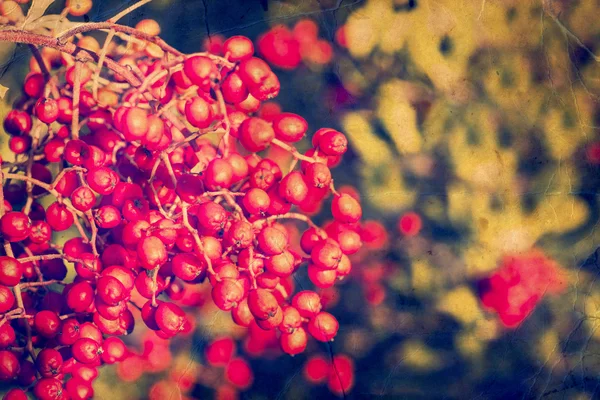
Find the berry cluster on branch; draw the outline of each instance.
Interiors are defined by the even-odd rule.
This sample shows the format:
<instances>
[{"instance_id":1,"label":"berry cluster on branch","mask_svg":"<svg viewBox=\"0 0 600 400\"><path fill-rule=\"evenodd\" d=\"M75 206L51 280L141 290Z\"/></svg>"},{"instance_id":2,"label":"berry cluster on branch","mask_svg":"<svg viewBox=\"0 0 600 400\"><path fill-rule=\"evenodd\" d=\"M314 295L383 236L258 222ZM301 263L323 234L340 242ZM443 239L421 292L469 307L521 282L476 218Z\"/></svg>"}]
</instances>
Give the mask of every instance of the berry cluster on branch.
<instances>
[{"instance_id":1,"label":"berry cluster on branch","mask_svg":"<svg viewBox=\"0 0 600 400\"><path fill-rule=\"evenodd\" d=\"M15 161L2 161L0 200L0 226L6 254L0 258L0 379L19 383L5 398L10 400L23 399L29 389L39 399L92 398L91 384L78 375L79 366L96 367L121 361L129 351L119 336L132 333L138 311L146 326L165 339L192 328L184 307L177 304L177 295L189 284L212 284L212 299L220 309L230 312L235 323L246 327L255 322L264 330L278 330L281 349L294 356L305 349L309 335L321 342L333 340L339 327L335 316L321 310L320 297L309 289L294 294L288 282L296 271L307 264L309 279L319 288L328 288L351 271L350 256L360 248L361 205L355 197L335 190L330 168L338 164L348 145L344 133L325 127L312 134L312 148L302 153L293 146L309 132L306 119L289 111L261 117L260 104L279 95L279 78L262 59L255 57L252 40L234 35L223 43L223 57L207 52L184 55L157 37L161 29L152 21L144 20L135 29L115 23L123 13L106 22L81 24L50 36L13 28L0 31L0 41L28 44L33 54L21 97L3 120ZM316 209L329 197L334 221L326 230L317 226L303 210ZM302 252L293 251L284 220L295 220L307 225L299 241ZM273 146L289 153L290 164L283 168L263 152ZM79 234L61 246L53 243L53 234L74 227ZM84 33L93 31L108 32L103 45ZM76 276L67 282L67 263L73 263ZM131 300L134 292L147 300L143 305ZM53 200L45 210L40 202L50 196ZM74 16L80 11L65 9Z\"/></svg>"}]
</instances>

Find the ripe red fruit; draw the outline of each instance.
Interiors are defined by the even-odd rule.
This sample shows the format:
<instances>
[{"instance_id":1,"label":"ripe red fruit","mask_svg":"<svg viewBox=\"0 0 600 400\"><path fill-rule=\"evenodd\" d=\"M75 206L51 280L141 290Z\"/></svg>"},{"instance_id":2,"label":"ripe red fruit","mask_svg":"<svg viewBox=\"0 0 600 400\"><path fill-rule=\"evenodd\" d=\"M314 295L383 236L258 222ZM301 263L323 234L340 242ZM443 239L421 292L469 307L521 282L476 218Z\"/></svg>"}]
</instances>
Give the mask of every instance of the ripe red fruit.
<instances>
[{"instance_id":1,"label":"ripe red fruit","mask_svg":"<svg viewBox=\"0 0 600 400\"><path fill-rule=\"evenodd\" d=\"M32 125L32 121L30 116L26 112L18 110L11 110L6 116L4 121L3 126L5 130L8 134L18 136L27 134L30 132Z\"/></svg>"},{"instance_id":2,"label":"ripe red fruit","mask_svg":"<svg viewBox=\"0 0 600 400\"><path fill-rule=\"evenodd\" d=\"M91 385L83 380L79 378L71 378L66 382L65 387L66 392L67 392L72 400L83 400L92 399L94 396L94 391Z\"/></svg>"},{"instance_id":3,"label":"ripe red fruit","mask_svg":"<svg viewBox=\"0 0 600 400\"><path fill-rule=\"evenodd\" d=\"M230 337L220 337L215 339L206 347L205 352L206 358L209 363L214 366L225 366L232 358L236 351L236 345L234 340Z\"/></svg>"},{"instance_id":4,"label":"ripe red fruit","mask_svg":"<svg viewBox=\"0 0 600 400\"><path fill-rule=\"evenodd\" d=\"M125 298L127 294L123 285L118 279L112 276L108 275L104 275L98 279L96 289L98 297L105 303L109 305L116 305Z\"/></svg>"},{"instance_id":5,"label":"ripe red fruit","mask_svg":"<svg viewBox=\"0 0 600 400\"><path fill-rule=\"evenodd\" d=\"M108 364L114 364L114 363L122 360L126 355L128 350L122 340L117 337L110 337L106 339L102 345L102 352L101 356L103 361Z\"/></svg>"},{"instance_id":6,"label":"ripe red fruit","mask_svg":"<svg viewBox=\"0 0 600 400\"><path fill-rule=\"evenodd\" d=\"M289 333L282 333L280 337L280 344L283 351L288 354L292 356L303 352L306 348L307 344L308 336L304 328L300 327Z\"/></svg>"},{"instance_id":7,"label":"ripe red fruit","mask_svg":"<svg viewBox=\"0 0 600 400\"><path fill-rule=\"evenodd\" d=\"M48 98L41 97L36 103L35 106L35 115L43 122L47 124L53 123L58 117L59 113L58 104L55 100Z\"/></svg>"},{"instance_id":8,"label":"ripe red fruit","mask_svg":"<svg viewBox=\"0 0 600 400\"><path fill-rule=\"evenodd\" d=\"M85 159L88 155L90 151L89 145L83 141L75 139L67 142L64 152L65 160L70 163L74 165L79 166L83 165Z\"/></svg>"},{"instance_id":9,"label":"ripe red fruit","mask_svg":"<svg viewBox=\"0 0 600 400\"><path fill-rule=\"evenodd\" d=\"M128 141L143 140L147 133L149 128L148 119L148 114L146 110L136 107L132 107L132 108L125 110L120 120L120 129Z\"/></svg>"},{"instance_id":10,"label":"ripe red fruit","mask_svg":"<svg viewBox=\"0 0 600 400\"><path fill-rule=\"evenodd\" d=\"M413 212L408 212L401 216L398 222L398 229L403 235L410 236L414 236L418 235L422 227L422 219L417 213Z\"/></svg>"},{"instance_id":11,"label":"ripe red fruit","mask_svg":"<svg viewBox=\"0 0 600 400\"><path fill-rule=\"evenodd\" d=\"M336 270L324 270L317 267L313 264L309 264L307 270L308 276L311 282L317 287L323 289L332 287L335 283L337 278L337 274Z\"/></svg>"},{"instance_id":12,"label":"ripe red fruit","mask_svg":"<svg viewBox=\"0 0 600 400\"><path fill-rule=\"evenodd\" d=\"M99 359L101 352L98 342L92 339L85 337L80 337L72 346L72 353L74 358L78 361L84 364L90 364L95 362Z\"/></svg>"},{"instance_id":13,"label":"ripe red fruit","mask_svg":"<svg viewBox=\"0 0 600 400\"><path fill-rule=\"evenodd\" d=\"M63 231L69 228L73 225L74 221L73 213L67 208L65 204L62 204L57 201L49 206L46 211L46 218L48 223L53 230L58 232Z\"/></svg>"},{"instance_id":14,"label":"ripe red fruit","mask_svg":"<svg viewBox=\"0 0 600 400\"><path fill-rule=\"evenodd\" d=\"M19 372L20 368L19 361L13 352L5 350L1 350L0 353L0 380L5 381L11 380L16 377Z\"/></svg>"},{"instance_id":15,"label":"ripe red fruit","mask_svg":"<svg viewBox=\"0 0 600 400\"><path fill-rule=\"evenodd\" d=\"M107 167L99 167L89 170L86 176L86 180L89 186L96 192L102 195L109 195L114 191L116 187L119 182L119 178L116 172Z\"/></svg>"},{"instance_id":16,"label":"ripe red fruit","mask_svg":"<svg viewBox=\"0 0 600 400\"><path fill-rule=\"evenodd\" d=\"M304 171L305 177L306 182L310 187L319 189L328 187L332 180L331 172L328 166L322 163L318 162L308 165Z\"/></svg>"},{"instance_id":17,"label":"ripe red fruit","mask_svg":"<svg viewBox=\"0 0 600 400\"><path fill-rule=\"evenodd\" d=\"M11 289L3 285L0 285L0 313L4 313L12 308L15 302L15 298L13 293Z\"/></svg>"},{"instance_id":18,"label":"ripe red fruit","mask_svg":"<svg viewBox=\"0 0 600 400\"><path fill-rule=\"evenodd\" d=\"M330 368L328 379L328 387L335 395L344 395L350 391L354 384L354 363L347 355L334 355L332 365Z\"/></svg>"},{"instance_id":19,"label":"ripe red fruit","mask_svg":"<svg viewBox=\"0 0 600 400\"><path fill-rule=\"evenodd\" d=\"M204 261L192 254L186 253L179 253L174 256L171 262L171 268L174 275L185 281L193 281L198 278L201 278L205 276L207 267Z\"/></svg>"},{"instance_id":20,"label":"ripe red fruit","mask_svg":"<svg viewBox=\"0 0 600 400\"><path fill-rule=\"evenodd\" d=\"M260 232L257 237L258 244L261 251L266 255L274 255L281 254L288 246L289 240L287 231L282 225L265 226Z\"/></svg>"},{"instance_id":21,"label":"ripe red fruit","mask_svg":"<svg viewBox=\"0 0 600 400\"><path fill-rule=\"evenodd\" d=\"M237 249L241 249L250 247L254 240L254 233L253 228L251 224L242 220L234 222L226 233L224 238L226 243L233 246Z\"/></svg>"},{"instance_id":22,"label":"ripe red fruit","mask_svg":"<svg viewBox=\"0 0 600 400\"><path fill-rule=\"evenodd\" d=\"M227 218L227 211L220 205L213 202L208 202L199 205L196 211L196 215L198 219L198 224L207 235L214 235L224 228Z\"/></svg>"},{"instance_id":23,"label":"ripe red fruit","mask_svg":"<svg viewBox=\"0 0 600 400\"><path fill-rule=\"evenodd\" d=\"M34 326L37 332L44 337L51 338L57 335L61 326L61 322L58 316L55 312L47 310L37 312L35 315L34 320Z\"/></svg>"},{"instance_id":24,"label":"ripe red fruit","mask_svg":"<svg viewBox=\"0 0 600 400\"><path fill-rule=\"evenodd\" d=\"M313 144L315 144L315 139L316 137L317 141L316 145L318 145L320 151L329 156L338 156L343 154L346 152L348 144L346 136L342 133L334 130L326 128L327 129L320 130L315 133L315 138L313 140Z\"/></svg>"},{"instance_id":25,"label":"ripe red fruit","mask_svg":"<svg viewBox=\"0 0 600 400\"><path fill-rule=\"evenodd\" d=\"M333 217L338 221L344 223L354 223L360 220L362 216L362 209L358 201L349 195L347 194L341 194L334 197L331 208Z\"/></svg>"},{"instance_id":26,"label":"ripe red fruit","mask_svg":"<svg viewBox=\"0 0 600 400\"><path fill-rule=\"evenodd\" d=\"M303 373L306 380L313 384L319 384L324 382L327 378L329 374L330 368L330 364L324 357L319 355L316 355L309 358L306 362L303 369Z\"/></svg>"},{"instance_id":27,"label":"ripe red fruit","mask_svg":"<svg viewBox=\"0 0 600 400\"><path fill-rule=\"evenodd\" d=\"M63 358L60 353L60 352L54 349L46 348L39 352L35 360L37 369L42 377L47 378L54 377L61 374L63 365Z\"/></svg>"},{"instance_id":28,"label":"ripe red fruit","mask_svg":"<svg viewBox=\"0 0 600 400\"><path fill-rule=\"evenodd\" d=\"M108 205L100 207L93 212L94 219L99 228L107 229L111 229L117 227L120 223L122 219L122 216L119 210L115 207L111 205Z\"/></svg>"},{"instance_id":29,"label":"ripe red fruit","mask_svg":"<svg viewBox=\"0 0 600 400\"><path fill-rule=\"evenodd\" d=\"M233 36L228 39L224 42L222 52L228 56L228 59L234 62L241 61L248 59L253 56L254 50L254 46L251 40L244 36Z\"/></svg>"},{"instance_id":30,"label":"ripe red fruit","mask_svg":"<svg viewBox=\"0 0 600 400\"><path fill-rule=\"evenodd\" d=\"M259 58L252 57L242 61L239 66L239 72L240 76L245 83L251 88L255 88L260 87L269 76L272 72L270 68L267 63Z\"/></svg>"},{"instance_id":31,"label":"ripe red fruit","mask_svg":"<svg viewBox=\"0 0 600 400\"><path fill-rule=\"evenodd\" d=\"M33 388L33 392L36 397L41 400L54 400L63 398L64 389L60 381L54 378L42 378L37 381Z\"/></svg>"},{"instance_id":32,"label":"ripe red fruit","mask_svg":"<svg viewBox=\"0 0 600 400\"><path fill-rule=\"evenodd\" d=\"M246 211L250 214L259 215L264 215L269 208L270 202L270 198L268 194L263 190L259 188L252 188L248 190L242 199L242 205Z\"/></svg>"},{"instance_id":33,"label":"ripe red fruit","mask_svg":"<svg viewBox=\"0 0 600 400\"><path fill-rule=\"evenodd\" d=\"M209 91L211 86L211 81L218 78L218 71L216 66L213 61L206 57L202 56L193 56L186 59L184 63L184 72L193 84L197 85L204 91Z\"/></svg>"},{"instance_id":34,"label":"ripe red fruit","mask_svg":"<svg viewBox=\"0 0 600 400\"><path fill-rule=\"evenodd\" d=\"M25 239L29 236L31 228L31 221L28 216L21 212L13 211L6 213L0 220L0 228L5 239L11 242L17 242Z\"/></svg>"},{"instance_id":35,"label":"ripe red fruit","mask_svg":"<svg viewBox=\"0 0 600 400\"><path fill-rule=\"evenodd\" d=\"M265 266L266 270L276 275L281 277L285 277L291 275L294 271L296 265L294 255L288 251L283 251L282 253L269 257L265 262Z\"/></svg>"},{"instance_id":36,"label":"ripe red fruit","mask_svg":"<svg viewBox=\"0 0 600 400\"><path fill-rule=\"evenodd\" d=\"M202 129L209 127L213 120L212 109L210 105L203 98L199 97L194 97L193 99L189 99L186 103L185 108L185 114L186 118L191 125L197 128Z\"/></svg>"},{"instance_id":37,"label":"ripe red fruit","mask_svg":"<svg viewBox=\"0 0 600 400\"><path fill-rule=\"evenodd\" d=\"M278 25L259 37L257 44L261 55L270 63L278 67L285 69L294 69L301 63L300 47L299 43L294 37L291 31L283 25Z\"/></svg>"},{"instance_id":38,"label":"ripe red fruit","mask_svg":"<svg viewBox=\"0 0 600 400\"><path fill-rule=\"evenodd\" d=\"M208 165L204 173L204 183L206 188L211 191L215 191L228 188L231 184L233 179L233 170L230 164L226 161L222 159L213 159Z\"/></svg>"},{"instance_id":39,"label":"ripe red fruit","mask_svg":"<svg viewBox=\"0 0 600 400\"><path fill-rule=\"evenodd\" d=\"M25 79L23 91L30 97L34 98L38 98L42 96L44 92L45 80L42 74L38 73L32 73Z\"/></svg>"},{"instance_id":40,"label":"ripe red fruit","mask_svg":"<svg viewBox=\"0 0 600 400\"><path fill-rule=\"evenodd\" d=\"M336 269L341 259L343 254L338 244L331 240L325 240L315 245L311 253L311 259L314 264L319 268L324 269Z\"/></svg>"},{"instance_id":41,"label":"ripe red fruit","mask_svg":"<svg viewBox=\"0 0 600 400\"><path fill-rule=\"evenodd\" d=\"M80 338L80 324L74 317L64 320L61 327L57 338L59 343L66 346L71 345Z\"/></svg>"},{"instance_id":42,"label":"ripe red fruit","mask_svg":"<svg viewBox=\"0 0 600 400\"><path fill-rule=\"evenodd\" d=\"M258 319L262 320L266 320L272 317L277 313L279 306L276 298L269 291L259 288L249 292L248 297L248 305L252 314Z\"/></svg>"},{"instance_id":43,"label":"ripe red fruit","mask_svg":"<svg viewBox=\"0 0 600 400\"><path fill-rule=\"evenodd\" d=\"M4 325L0 326L0 349L3 349L9 346L10 346L14 343L16 339L16 335L15 331L11 325L9 324L11 323L5 323Z\"/></svg>"},{"instance_id":44,"label":"ripe red fruit","mask_svg":"<svg viewBox=\"0 0 600 400\"><path fill-rule=\"evenodd\" d=\"M229 73L221 84L221 88L224 100L228 103L237 104L243 101L248 97L249 93L247 86L236 71Z\"/></svg>"},{"instance_id":45,"label":"ripe red fruit","mask_svg":"<svg viewBox=\"0 0 600 400\"><path fill-rule=\"evenodd\" d=\"M282 180L279 186L279 195L286 201L292 204L299 205L308 197L308 187L301 172L297 171L293 171L285 176Z\"/></svg>"},{"instance_id":46,"label":"ripe red fruit","mask_svg":"<svg viewBox=\"0 0 600 400\"><path fill-rule=\"evenodd\" d=\"M11 389L4 395L3 400L28 400L27 394L22 390L17 388L13 388L15 389Z\"/></svg>"},{"instance_id":47,"label":"ripe red fruit","mask_svg":"<svg viewBox=\"0 0 600 400\"><path fill-rule=\"evenodd\" d=\"M89 187L85 186L80 186L71 193L70 199L74 207L78 210L84 212L90 210L95 204L96 200L95 196L93 192Z\"/></svg>"},{"instance_id":48,"label":"ripe red fruit","mask_svg":"<svg viewBox=\"0 0 600 400\"><path fill-rule=\"evenodd\" d=\"M247 361L243 359L239 358L235 358L229 362L225 370L225 377L229 383L242 390L244 390L248 388L252 385L254 377L251 369Z\"/></svg>"},{"instance_id":49,"label":"ripe red fruit","mask_svg":"<svg viewBox=\"0 0 600 400\"><path fill-rule=\"evenodd\" d=\"M316 316L321 310L322 306L320 298L318 294L312 291L305 290L299 292L293 297L292 302L292 306L297 309L301 316L305 318L312 318Z\"/></svg>"},{"instance_id":50,"label":"ripe red fruit","mask_svg":"<svg viewBox=\"0 0 600 400\"><path fill-rule=\"evenodd\" d=\"M51 240L52 236L52 230L50 226L47 222L43 221L36 221L32 223L31 231L29 237L30 241L36 244L43 244L47 243Z\"/></svg>"},{"instance_id":51,"label":"ripe red fruit","mask_svg":"<svg viewBox=\"0 0 600 400\"><path fill-rule=\"evenodd\" d=\"M296 142L301 140L304 136L308 128L307 121L299 115L292 113L280 113L272 121L276 138L286 142Z\"/></svg>"},{"instance_id":52,"label":"ripe red fruit","mask_svg":"<svg viewBox=\"0 0 600 400\"><path fill-rule=\"evenodd\" d=\"M216 306L222 310L227 311L235 308L244 297L245 295L245 290L241 283L237 280L229 279L225 278L215 284L211 292L212 298Z\"/></svg>"},{"instance_id":53,"label":"ripe red fruit","mask_svg":"<svg viewBox=\"0 0 600 400\"><path fill-rule=\"evenodd\" d=\"M170 335L174 335L183 329L186 321L186 316L181 308L173 303L163 302L158 307L155 314L155 319L158 326L162 331Z\"/></svg>"},{"instance_id":54,"label":"ripe red fruit","mask_svg":"<svg viewBox=\"0 0 600 400\"><path fill-rule=\"evenodd\" d=\"M334 316L329 313L323 311L318 313L315 317L311 319L308 325L308 330L311 335L317 340L323 342L331 341L337 334L339 328L339 324L337 320Z\"/></svg>"},{"instance_id":55,"label":"ripe red fruit","mask_svg":"<svg viewBox=\"0 0 600 400\"><path fill-rule=\"evenodd\" d=\"M270 124L261 118L253 117L245 120L240 126L238 133L242 145L248 150L252 152L256 152L261 151L267 148L275 136L275 132Z\"/></svg>"},{"instance_id":56,"label":"ripe red fruit","mask_svg":"<svg viewBox=\"0 0 600 400\"><path fill-rule=\"evenodd\" d=\"M153 269L164 264L167 260L168 255L165 246L159 238L153 236L142 238L142 240L137 244L137 255L143 267L147 269Z\"/></svg>"},{"instance_id":57,"label":"ripe red fruit","mask_svg":"<svg viewBox=\"0 0 600 400\"><path fill-rule=\"evenodd\" d=\"M0 256L0 284L7 286L13 286L17 285L20 281L23 275L23 267L21 263L12 257L4 256Z\"/></svg>"}]
</instances>

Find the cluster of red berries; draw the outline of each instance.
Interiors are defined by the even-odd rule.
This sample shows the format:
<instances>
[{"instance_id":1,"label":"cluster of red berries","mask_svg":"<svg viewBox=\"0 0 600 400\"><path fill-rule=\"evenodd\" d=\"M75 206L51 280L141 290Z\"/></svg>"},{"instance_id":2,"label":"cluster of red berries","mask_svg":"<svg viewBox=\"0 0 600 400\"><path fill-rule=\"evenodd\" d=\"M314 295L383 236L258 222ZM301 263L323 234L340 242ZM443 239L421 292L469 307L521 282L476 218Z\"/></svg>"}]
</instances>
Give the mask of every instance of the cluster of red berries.
<instances>
[{"instance_id":1,"label":"cluster of red berries","mask_svg":"<svg viewBox=\"0 0 600 400\"><path fill-rule=\"evenodd\" d=\"M502 261L501 267L489 277L479 281L482 304L489 309L497 312L502 323L507 327L516 327L529 316L544 295L555 295L561 293L566 288L566 278L564 272L558 265L539 250L533 250L528 253L512 256L506 256Z\"/></svg>"},{"instance_id":2,"label":"cluster of red berries","mask_svg":"<svg viewBox=\"0 0 600 400\"><path fill-rule=\"evenodd\" d=\"M326 382L330 391L339 396L345 396L352 388L354 384L354 362L349 356L341 355L334 355L330 362L326 357L319 355L312 356L304 363L303 373L306 380L313 385L318 385Z\"/></svg>"},{"instance_id":3,"label":"cluster of red berries","mask_svg":"<svg viewBox=\"0 0 600 400\"><path fill-rule=\"evenodd\" d=\"M15 161L3 162L0 231L5 242L5 255L0 260L0 380L16 382L26 389L14 389L4 398L12 400L22 399L29 388L38 399L85 399L93 397L91 382L97 375L97 367L130 358L131 352L119 337L131 333L139 319L160 338L167 339L193 330L193 323L179 301L191 286L208 281L215 306L231 313L235 324L276 332L282 350L291 355L303 352L309 336L326 343L337 335L339 321L323 309L320 296L308 289L294 294L291 276L306 263L309 279L319 288L328 288L351 272L350 256L361 248L361 206L356 196L335 190L330 168L338 164L348 145L344 134L331 128L318 129L312 136L312 148L300 153L293 145L308 134L308 122L296 113L278 112L262 118L261 104L279 94L280 82L267 63L255 56L252 40L234 35L222 44L222 57L209 52L183 55L156 36L160 30L146 20L141 30L111 23L111 27L128 45L105 44L103 48L83 32L105 28L83 23L57 38L15 30L0 35L0 39L51 47L40 52L34 49L33 68L24 81L23 94L3 121ZM334 221L321 229L301 210L319 208L328 199ZM296 220L308 226L294 244L284 220ZM80 233L61 246L53 242L54 234L74 227ZM289 165L278 164L265 153L272 146L289 154ZM67 263L74 264L75 278L67 282ZM39 201L49 196L54 199L45 209Z\"/></svg>"},{"instance_id":4,"label":"cluster of red berries","mask_svg":"<svg viewBox=\"0 0 600 400\"><path fill-rule=\"evenodd\" d=\"M295 69L302 63L321 65L328 64L331 60L333 56L333 49L329 41L318 38L319 31L319 27L313 20L307 19L302 19L297 22L291 30L284 25L276 25L259 37L257 43L258 49L263 58L271 64L282 69Z\"/></svg>"},{"instance_id":5,"label":"cluster of red berries","mask_svg":"<svg viewBox=\"0 0 600 400\"><path fill-rule=\"evenodd\" d=\"M272 65L282 69L290 70L295 69L303 63L310 65L325 65L331 62L333 55L333 48L329 41L319 38L319 28L315 21L306 18L299 20L291 30L285 25L276 25L259 37L257 41L257 49L262 58ZM224 55L227 50L224 46L226 38L220 35L213 35L205 40L203 46L205 50L217 55Z\"/></svg>"}]
</instances>

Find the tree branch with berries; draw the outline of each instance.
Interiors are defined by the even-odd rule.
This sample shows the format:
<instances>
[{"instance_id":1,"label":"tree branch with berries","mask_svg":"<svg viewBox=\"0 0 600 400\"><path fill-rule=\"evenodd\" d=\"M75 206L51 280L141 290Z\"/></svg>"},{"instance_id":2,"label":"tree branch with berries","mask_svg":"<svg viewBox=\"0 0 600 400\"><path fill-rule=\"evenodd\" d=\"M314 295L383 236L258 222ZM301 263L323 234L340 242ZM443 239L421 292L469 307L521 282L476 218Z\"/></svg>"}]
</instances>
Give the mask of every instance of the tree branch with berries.
<instances>
[{"instance_id":1,"label":"tree branch with berries","mask_svg":"<svg viewBox=\"0 0 600 400\"><path fill-rule=\"evenodd\" d=\"M178 303L172 288L209 284L215 306L230 313L235 324L276 331L283 351L293 356L305 350L309 335L323 343L334 339L339 325L334 316L322 310L318 295L309 289L295 294L288 287L293 275L308 263L308 276L317 288L330 287L350 273L350 256L360 248L360 240L338 232L357 232L362 213L358 198L335 190L331 171L348 148L345 134L330 128L318 129L312 136L312 147L303 153L294 146L310 133L306 119L289 111L266 117L260 115L261 104L279 95L280 81L267 63L254 55L253 41L240 35L226 39L221 55L204 52L185 55L159 38L160 26L148 19L131 28L116 21L149 1L143 0L104 22L72 23L65 17L85 15L92 2L68 1L64 12L51 20L32 4L28 15L11 15L6 29L0 31L0 41L25 44L32 50L31 68L23 84L23 94L3 121L15 161L3 161L0 197L0 230L4 239L5 256L0 259L0 379L16 384L15 393L30 391L40 399L70 391L76 364L93 368L125 359L125 343L117 336L131 334L137 319L162 339L189 332L191 313ZM319 208L330 197L333 226L320 228L304 210ZM273 145L288 153L291 161L285 168L269 157L269 150ZM79 234L61 246L51 246L56 234L74 227ZM289 220L304 224L302 236L294 243L287 227ZM94 31L107 32L103 46L86 34ZM52 296L61 296L64 307L43 306ZM20 378L28 362L35 367L26 380ZM74 267L76 278L69 281L67 263ZM40 202L48 197L53 201L44 209ZM146 300L138 307L136 299Z\"/></svg>"}]
</instances>

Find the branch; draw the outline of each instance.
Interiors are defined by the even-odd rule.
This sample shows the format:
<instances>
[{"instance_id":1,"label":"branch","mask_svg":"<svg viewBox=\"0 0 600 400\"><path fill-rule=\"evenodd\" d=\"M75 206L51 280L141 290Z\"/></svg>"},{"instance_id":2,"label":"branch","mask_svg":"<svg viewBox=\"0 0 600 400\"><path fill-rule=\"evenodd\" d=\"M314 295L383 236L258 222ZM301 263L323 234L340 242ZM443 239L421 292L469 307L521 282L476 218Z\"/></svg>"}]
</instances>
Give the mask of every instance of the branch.
<instances>
[{"instance_id":1,"label":"branch","mask_svg":"<svg viewBox=\"0 0 600 400\"><path fill-rule=\"evenodd\" d=\"M48 36L34 33L22 30L6 30L0 32L0 42L4 41L8 42L29 44L48 47L56 49L64 53L79 57L83 61L96 61L100 58L96 53L90 50L81 48L72 43ZM120 75L131 85L135 87L141 85L141 81L130 71L126 68L118 64L108 57L105 62L107 67L115 73Z\"/></svg>"}]
</instances>

